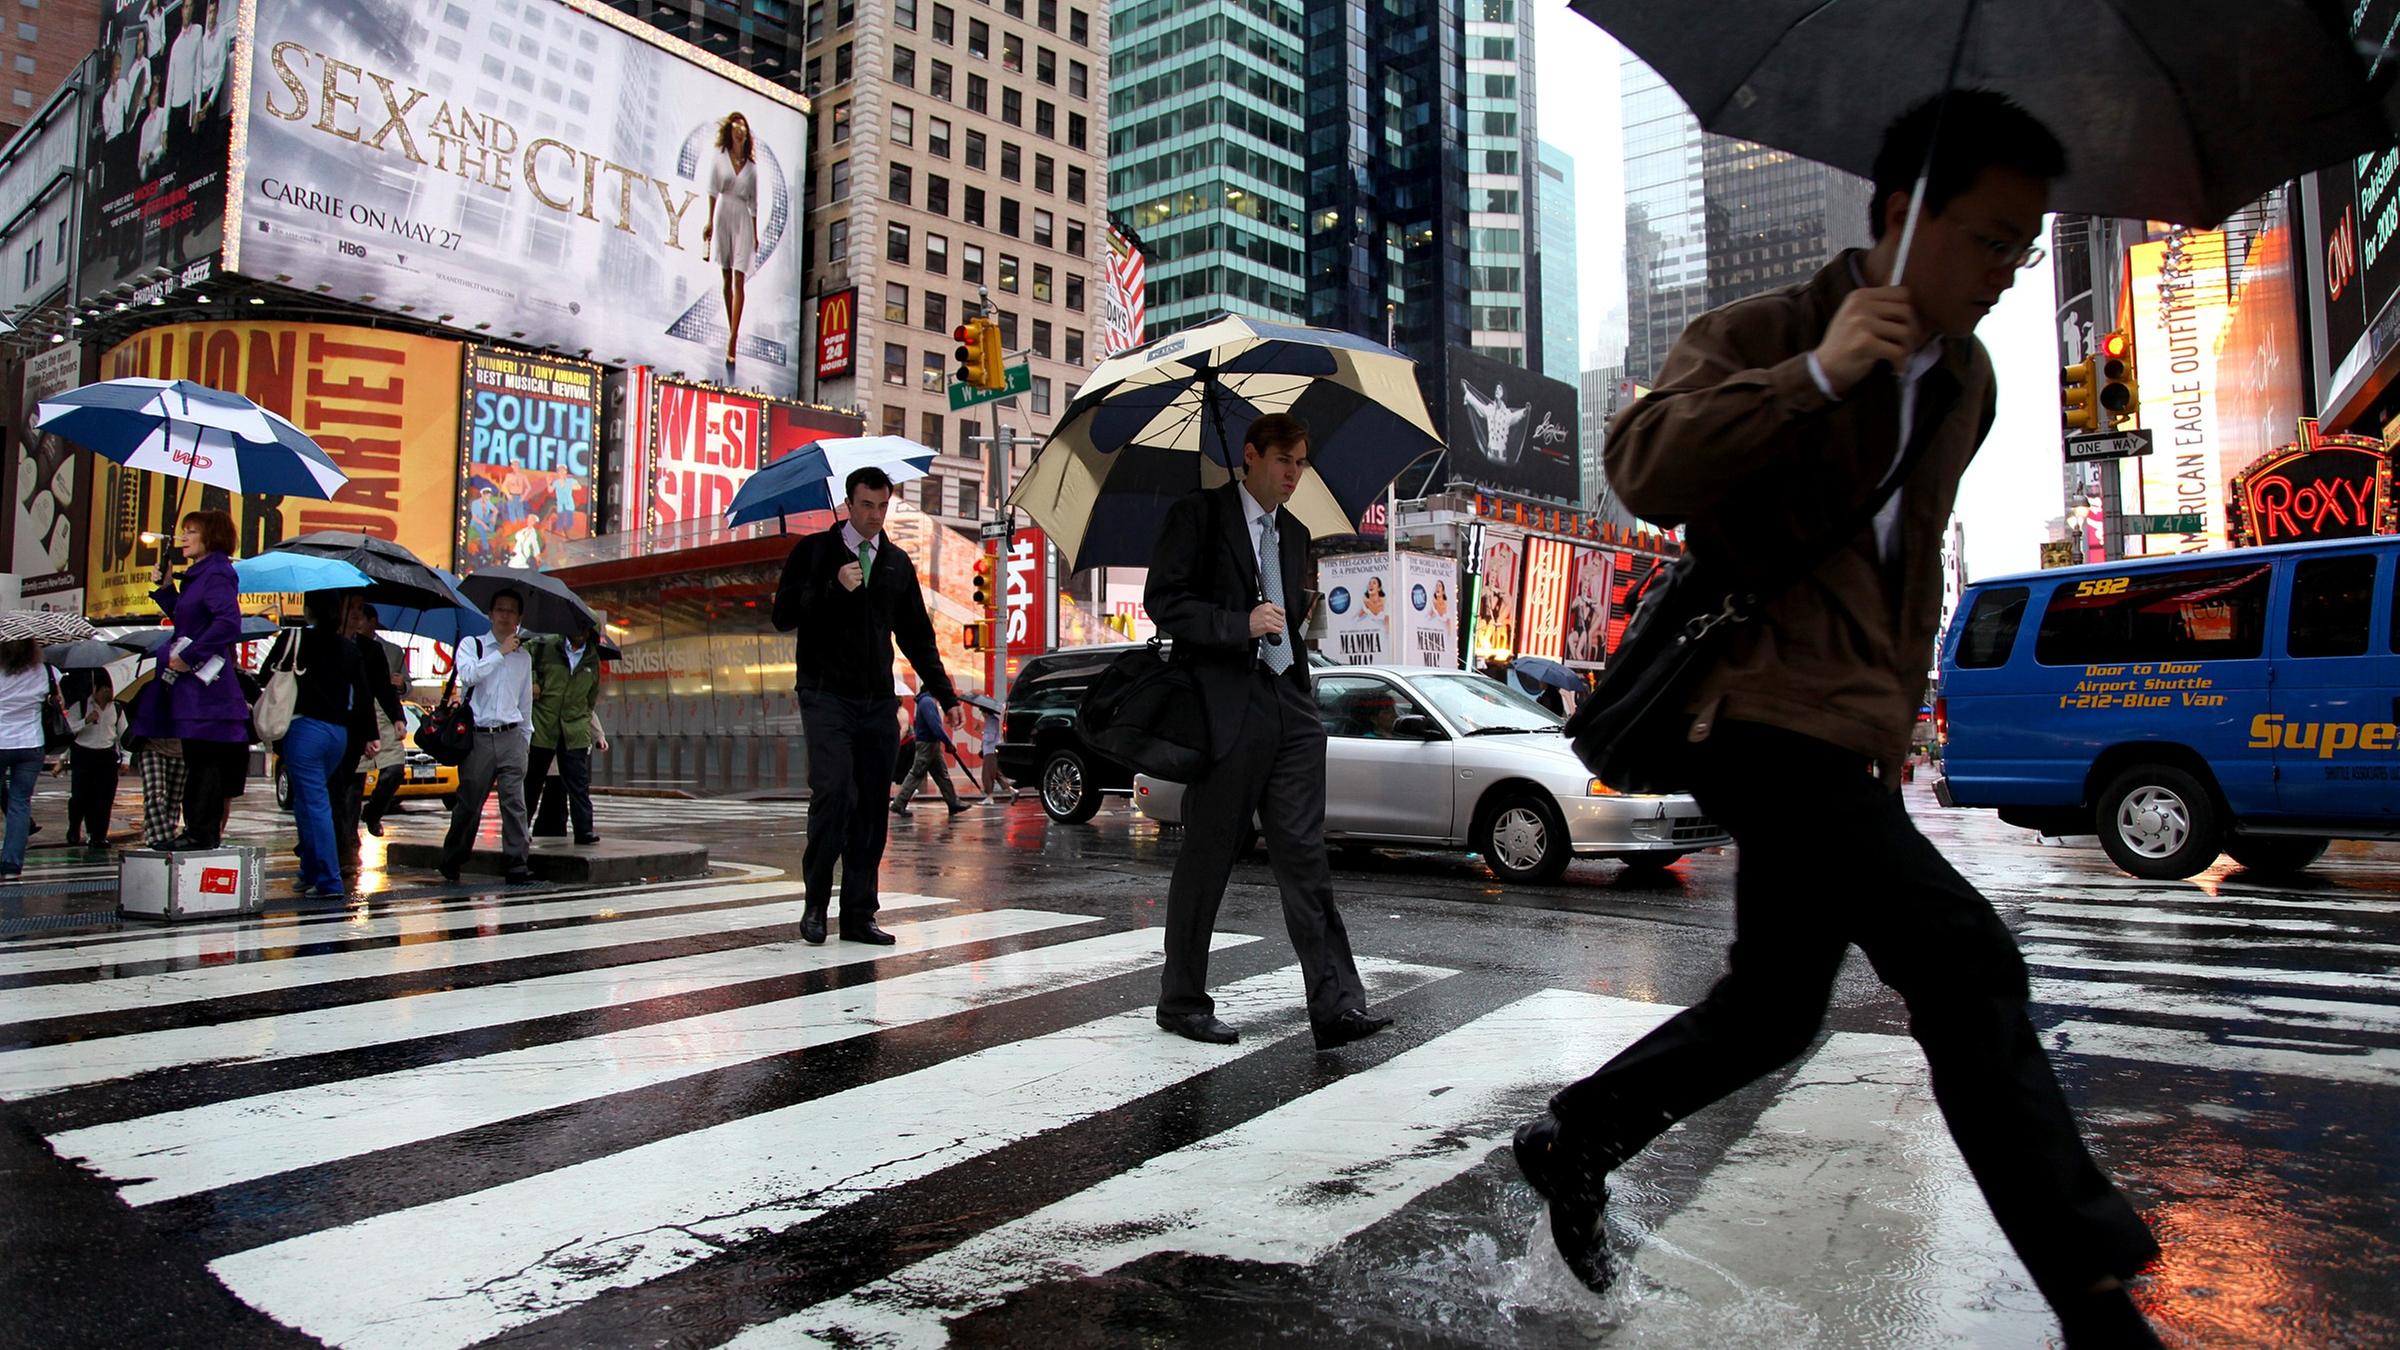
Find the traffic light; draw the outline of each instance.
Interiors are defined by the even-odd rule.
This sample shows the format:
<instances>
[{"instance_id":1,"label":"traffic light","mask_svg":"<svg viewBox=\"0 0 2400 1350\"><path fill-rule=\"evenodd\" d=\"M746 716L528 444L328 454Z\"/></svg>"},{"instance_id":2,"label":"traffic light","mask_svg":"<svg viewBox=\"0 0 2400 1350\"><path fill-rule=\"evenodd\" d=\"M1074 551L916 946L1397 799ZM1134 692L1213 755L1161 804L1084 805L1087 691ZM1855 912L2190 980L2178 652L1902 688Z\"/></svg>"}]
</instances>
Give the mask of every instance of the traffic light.
<instances>
[{"instance_id":1,"label":"traffic light","mask_svg":"<svg viewBox=\"0 0 2400 1350\"><path fill-rule=\"evenodd\" d=\"M2088 359L2082 362L2065 366L2061 372L2062 392L2061 397L2063 426L2069 430L2091 431L2099 429L2094 378L2095 360Z\"/></svg>"},{"instance_id":2,"label":"traffic light","mask_svg":"<svg viewBox=\"0 0 2400 1350\"><path fill-rule=\"evenodd\" d=\"M1006 375L998 325L989 319L977 317L967 320L953 332L959 344L956 354L958 365L956 380L975 389L992 390L1006 387Z\"/></svg>"},{"instance_id":3,"label":"traffic light","mask_svg":"<svg viewBox=\"0 0 2400 1350\"><path fill-rule=\"evenodd\" d=\"M972 598L975 608L984 613L990 613L991 576L994 565L992 557L987 554L977 558L973 569Z\"/></svg>"},{"instance_id":4,"label":"traffic light","mask_svg":"<svg viewBox=\"0 0 2400 1350\"><path fill-rule=\"evenodd\" d=\"M2118 329L2103 336L2098 356L2097 391L2096 398L2099 414L2108 417L2111 430L2138 417L2139 396L2130 335Z\"/></svg>"},{"instance_id":5,"label":"traffic light","mask_svg":"<svg viewBox=\"0 0 2400 1350\"><path fill-rule=\"evenodd\" d=\"M982 387L992 391L1007 388L1008 378L1000 328L996 321L986 319L981 321L981 366L986 382Z\"/></svg>"}]
</instances>

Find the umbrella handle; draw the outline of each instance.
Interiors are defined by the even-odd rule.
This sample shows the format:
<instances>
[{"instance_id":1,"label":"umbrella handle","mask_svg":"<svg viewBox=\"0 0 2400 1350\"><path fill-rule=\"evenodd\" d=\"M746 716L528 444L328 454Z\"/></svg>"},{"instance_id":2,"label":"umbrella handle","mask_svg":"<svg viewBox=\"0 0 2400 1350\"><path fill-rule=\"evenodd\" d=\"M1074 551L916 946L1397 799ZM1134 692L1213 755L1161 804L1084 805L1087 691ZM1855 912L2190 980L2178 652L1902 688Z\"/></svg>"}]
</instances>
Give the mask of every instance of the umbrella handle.
<instances>
[{"instance_id":1,"label":"umbrella handle","mask_svg":"<svg viewBox=\"0 0 2400 1350\"><path fill-rule=\"evenodd\" d=\"M1890 282L1895 288L1903 284L1926 194L1928 181L1947 108L1948 97L1956 86L1966 40L1978 0L1965 0L1941 99L1937 105L1932 133L1929 137L1925 160L1914 183L1910 204Z\"/></svg>"}]
</instances>

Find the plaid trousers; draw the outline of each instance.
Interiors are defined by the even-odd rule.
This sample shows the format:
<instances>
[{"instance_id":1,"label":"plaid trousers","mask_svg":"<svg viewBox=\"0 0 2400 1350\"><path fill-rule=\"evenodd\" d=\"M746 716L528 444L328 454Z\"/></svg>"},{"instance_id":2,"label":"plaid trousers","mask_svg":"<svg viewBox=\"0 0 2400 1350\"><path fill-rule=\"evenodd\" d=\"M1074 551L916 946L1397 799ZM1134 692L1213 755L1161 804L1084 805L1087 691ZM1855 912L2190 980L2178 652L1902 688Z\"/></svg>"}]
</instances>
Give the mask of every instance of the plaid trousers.
<instances>
[{"instance_id":1,"label":"plaid trousers","mask_svg":"<svg viewBox=\"0 0 2400 1350\"><path fill-rule=\"evenodd\" d=\"M181 756L168 755L144 748L134 755L140 774L143 798L143 836L145 848L161 849L179 833L187 768Z\"/></svg>"}]
</instances>

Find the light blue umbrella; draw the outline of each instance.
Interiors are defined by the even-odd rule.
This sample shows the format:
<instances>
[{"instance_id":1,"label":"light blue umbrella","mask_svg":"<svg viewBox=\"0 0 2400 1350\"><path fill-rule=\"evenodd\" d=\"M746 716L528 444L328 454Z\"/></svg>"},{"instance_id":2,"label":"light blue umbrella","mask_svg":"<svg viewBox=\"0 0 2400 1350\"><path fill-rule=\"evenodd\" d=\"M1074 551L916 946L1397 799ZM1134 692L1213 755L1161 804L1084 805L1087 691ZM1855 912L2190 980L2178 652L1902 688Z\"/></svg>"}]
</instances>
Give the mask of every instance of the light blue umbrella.
<instances>
[{"instance_id":1,"label":"light blue umbrella","mask_svg":"<svg viewBox=\"0 0 2400 1350\"><path fill-rule=\"evenodd\" d=\"M367 574L352 564L338 559L297 553L271 551L257 556L237 559L233 564L240 594L299 593L324 590L365 588L371 583Z\"/></svg>"},{"instance_id":2,"label":"light blue umbrella","mask_svg":"<svg viewBox=\"0 0 2400 1350\"><path fill-rule=\"evenodd\" d=\"M403 633L455 647L463 638L487 635L492 631L490 621L459 588L459 579L447 569L428 567L449 590L453 603L438 607L414 608L378 604L376 608L380 628L386 632Z\"/></svg>"},{"instance_id":3,"label":"light blue umbrella","mask_svg":"<svg viewBox=\"0 0 2400 1350\"><path fill-rule=\"evenodd\" d=\"M33 425L120 464L242 494L272 494L329 500L348 478L321 447L287 420L240 395L181 380L124 378L90 384L38 403Z\"/></svg>"},{"instance_id":4,"label":"light blue umbrella","mask_svg":"<svg viewBox=\"0 0 2400 1350\"><path fill-rule=\"evenodd\" d=\"M826 438L803 446L754 473L737 492L727 512L727 524L736 526L781 516L830 509L837 503L838 486L861 467L880 467L896 484L927 475L937 452L902 436Z\"/></svg>"}]
</instances>

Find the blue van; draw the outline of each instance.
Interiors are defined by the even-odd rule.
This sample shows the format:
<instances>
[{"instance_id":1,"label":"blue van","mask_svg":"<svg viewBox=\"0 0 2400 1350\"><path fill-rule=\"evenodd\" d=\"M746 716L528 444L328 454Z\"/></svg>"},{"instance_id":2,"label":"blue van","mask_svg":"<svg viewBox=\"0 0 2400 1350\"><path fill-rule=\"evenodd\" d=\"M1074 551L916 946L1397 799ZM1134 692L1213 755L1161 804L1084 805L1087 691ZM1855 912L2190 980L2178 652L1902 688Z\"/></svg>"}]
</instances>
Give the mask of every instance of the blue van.
<instances>
[{"instance_id":1,"label":"blue van","mask_svg":"<svg viewBox=\"0 0 2400 1350\"><path fill-rule=\"evenodd\" d=\"M2211 866L2221 851L2258 873L2296 873L2316 861L2332 838L2400 839L2400 613L2393 601L2400 537L2380 536L2141 559L2006 576L1969 585L1942 645L1935 717L1944 760L1937 794L1944 805L1997 808L2002 820L2053 835L2097 833L2110 858L2135 877L2185 878Z\"/></svg>"}]
</instances>

